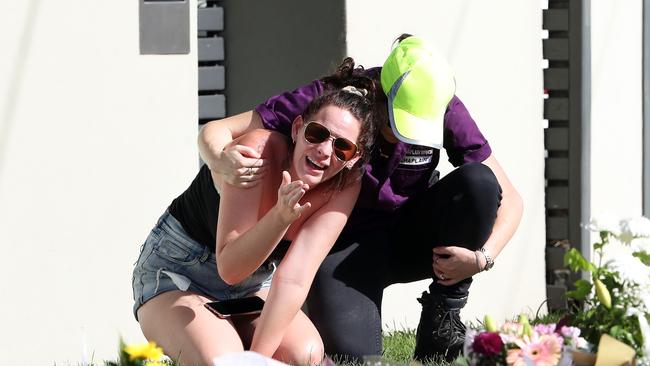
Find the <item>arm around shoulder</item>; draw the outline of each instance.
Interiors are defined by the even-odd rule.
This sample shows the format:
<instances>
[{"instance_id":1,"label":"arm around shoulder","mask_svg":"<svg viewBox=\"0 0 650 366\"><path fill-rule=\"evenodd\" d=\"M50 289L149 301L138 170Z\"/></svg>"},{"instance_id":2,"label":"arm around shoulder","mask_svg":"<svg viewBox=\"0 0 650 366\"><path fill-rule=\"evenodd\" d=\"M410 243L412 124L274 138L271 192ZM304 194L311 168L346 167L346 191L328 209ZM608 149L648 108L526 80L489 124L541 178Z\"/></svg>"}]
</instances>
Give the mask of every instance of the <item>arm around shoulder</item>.
<instances>
[{"instance_id":1,"label":"arm around shoulder","mask_svg":"<svg viewBox=\"0 0 650 366\"><path fill-rule=\"evenodd\" d=\"M263 128L262 119L256 111L249 111L234 116L218 120L211 121L203 125L198 136L198 145L201 158L208 166L213 174L215 185L218 189L224 181L233 184L241 182L237 178L241 176L241 169L249 167L253 165L262 166L261 162L255 160L260 159L256 151L242 146L236 146L225 150L227 145L237 138L255 129Z\"/></svg>"}]
</instances>

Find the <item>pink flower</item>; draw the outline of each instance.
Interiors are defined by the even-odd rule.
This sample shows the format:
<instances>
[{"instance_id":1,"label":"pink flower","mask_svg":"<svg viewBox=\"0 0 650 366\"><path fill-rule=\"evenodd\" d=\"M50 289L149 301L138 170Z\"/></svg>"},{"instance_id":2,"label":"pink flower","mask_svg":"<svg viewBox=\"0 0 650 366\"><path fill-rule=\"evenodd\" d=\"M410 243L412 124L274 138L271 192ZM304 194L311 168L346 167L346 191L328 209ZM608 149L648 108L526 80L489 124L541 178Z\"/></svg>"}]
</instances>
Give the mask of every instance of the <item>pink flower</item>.
<instances>
[{"instance_id":1,"label":"pink flower","mask_svg":"<svg viewBox=\"0 0 650 366\"><path fill-rule=\"evenodd\" d=\"M509 349L506 360L508 366L525 366L527 360L538 366L555 366L558 364L561 354L562 345L558 336L551 334L538 336L536 334L531 338L524 336L522 340L515 341L519 349Z\"/></svg>"},{"instance_id":2,"label":"pink flower","mask_svg":"<svg viewBox=\"0 0 650 366\"><path fill-rule=\"evenodd\" d=\"M488 357L500 354L504 346L500 336L497 332L481 332L474 338L474 342L472 346L473 351Z\"/></svg>"},{"instance_id":3,"label":"pink flower","mask_svg":"<svg viewBox=\"0 0 650 366\"><path fill-rule=\"evenodd\" d=\"M545 334L550 334L554 333L556 329L556 325L554 324L539 324L534 327L534 331L540 334L540 335Z\"/></svg>"}]
</instances>

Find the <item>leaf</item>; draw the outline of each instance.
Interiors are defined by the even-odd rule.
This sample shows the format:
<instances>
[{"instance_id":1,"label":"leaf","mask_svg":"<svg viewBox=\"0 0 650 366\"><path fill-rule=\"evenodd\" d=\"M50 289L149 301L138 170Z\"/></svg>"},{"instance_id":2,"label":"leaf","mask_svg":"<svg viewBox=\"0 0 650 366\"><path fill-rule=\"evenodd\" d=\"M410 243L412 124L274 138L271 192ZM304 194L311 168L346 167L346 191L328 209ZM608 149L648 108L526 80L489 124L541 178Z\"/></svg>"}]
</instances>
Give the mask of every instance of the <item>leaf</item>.
<instances>
[{"instance_id":1,"label":"leaf","mask_svg":"<svg viewBox=\"0 0 650 366\"><path fill-rule=\"evenodd\" d=\"M575 290L569 291L565 294L569 297L581 301L583 300L591 293L592 285L591 283L583 279L580 279L575 282Z\"/></svg>"},{"instance_id":2,"label":"leaf","mask_svg":"<svg viewBox=\"0 0 650 366\"><path fill-rule=\"evenodd\" d=\"M583 257L581 253L575 248L571 248L571 249L567 251L564 257L564 264L574 271L580 271L578 270L587 271L591 271L595 269L593 265Z\"/></svg>"},{"instance_id":3,"label":"leaf","mask_svg":"<svg viewBox=\"0 0 650 366\"><path fill-rule=\"evenodd\" d=\"M645 264L646 266L650 266L650 254L645 251L641 251L633 253L633 256L639 258L639 260Z\"/></svg>"}]
</instances>

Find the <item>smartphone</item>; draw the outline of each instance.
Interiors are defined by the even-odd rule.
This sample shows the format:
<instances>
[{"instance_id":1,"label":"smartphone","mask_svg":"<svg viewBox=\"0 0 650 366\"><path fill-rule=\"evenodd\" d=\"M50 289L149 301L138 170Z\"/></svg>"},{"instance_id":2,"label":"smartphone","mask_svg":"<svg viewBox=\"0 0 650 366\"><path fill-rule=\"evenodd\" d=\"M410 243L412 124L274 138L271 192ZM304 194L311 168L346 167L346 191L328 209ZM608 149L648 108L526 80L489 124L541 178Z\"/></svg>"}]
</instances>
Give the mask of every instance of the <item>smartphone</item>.
<instances>
[{"instance_id":1,"label":"smartphone","mask_svg":"<svg viewBox=\"0 0 650 366\"><path fill-rule=\"evenodd\" d=\"M244 315L252 315L261 313L265 302L264 300L257 296L248 297L226 300L209 302L204 305L217 316L224 319L231 316Z\"/></svg>"}]
</instances>

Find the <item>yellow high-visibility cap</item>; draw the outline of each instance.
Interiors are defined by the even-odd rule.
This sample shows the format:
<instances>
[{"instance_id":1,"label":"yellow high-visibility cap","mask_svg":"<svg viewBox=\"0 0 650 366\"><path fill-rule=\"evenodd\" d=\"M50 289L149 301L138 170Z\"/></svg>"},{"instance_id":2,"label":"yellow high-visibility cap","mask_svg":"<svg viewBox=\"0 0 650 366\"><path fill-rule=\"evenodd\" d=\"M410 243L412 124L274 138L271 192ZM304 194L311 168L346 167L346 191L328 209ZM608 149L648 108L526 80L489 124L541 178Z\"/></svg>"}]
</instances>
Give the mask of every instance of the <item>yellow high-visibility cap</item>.
<instances>
[{"instance_id":1,"label":"yellow high-visibility cap","mask_svg":"<svg viewBox=\"0 0 650 366\"><path fill-rule=\"evenodd\" d=\"M382 87L388 98L388 107L389 117L392 129L397 138L407 143L437 148L441 148L443 143L443 128L445 111L455 92L455 81L451 67L443 57L421 39L415 36L411 36L401 41L392 51L386 60L381 71L381 81Z\"/></svg>"}]
</instances>

